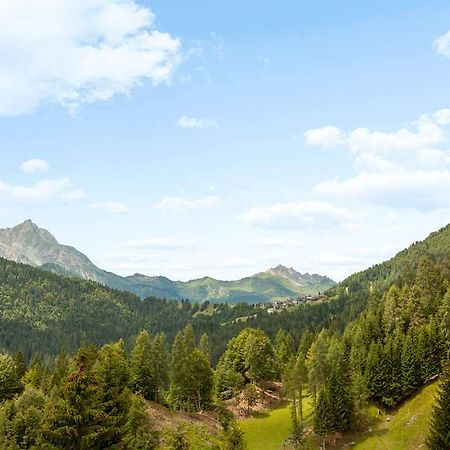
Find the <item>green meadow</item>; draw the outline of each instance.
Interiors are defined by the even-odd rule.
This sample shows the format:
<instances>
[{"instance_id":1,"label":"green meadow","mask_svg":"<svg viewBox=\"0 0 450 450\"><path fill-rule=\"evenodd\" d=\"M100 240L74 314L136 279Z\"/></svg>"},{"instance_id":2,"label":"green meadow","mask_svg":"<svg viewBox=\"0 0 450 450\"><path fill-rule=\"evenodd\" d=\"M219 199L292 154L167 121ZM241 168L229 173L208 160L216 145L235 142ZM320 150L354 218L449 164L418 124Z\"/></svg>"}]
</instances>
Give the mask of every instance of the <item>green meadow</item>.
<instances>
[{"instance_id":1,"label":"green meadow","mask_svg":"<svg viewBox=\"0 0 450 450\"><path fill-rule=\"evenodd\" d=\"M402 405L392 414L377 415L377 408L371 406L370 411L373 421L372 427L368 431L358 434L352 433L339 440L335 445L329 444L326 448L335 449L348 448L351 443L355 443L350 447L356 450L414 450L426 447L424 443L427 435L430 415L438 383L436 382L425 387L417 394ZM289 436L291 423L290 418L290 407L287 403L282 406L268 411L255 413L253 417L240 422L249 450L279 450ZM305 422L306 429L312 426L312 406L308 396L304 400ZM318 449L318 441L310 435L305 442L305 449Z\"/></svg>"},{"instance_id":2,"label":"green meadow","mask_svg":"<svg viewBox=\"0 0 450 450\"><path fill-rule=\"evenodd\" d=\"M240 422L240 426L244 433L246 442L249 450L278 450L283 443L289 436L291 428L291 409L289 403L271 410L255 413L252 418L246 419ZM304 414L306 426L312 425L312 406L309 397L304 397L303 404Z\"/></svg>"}]
</instances>

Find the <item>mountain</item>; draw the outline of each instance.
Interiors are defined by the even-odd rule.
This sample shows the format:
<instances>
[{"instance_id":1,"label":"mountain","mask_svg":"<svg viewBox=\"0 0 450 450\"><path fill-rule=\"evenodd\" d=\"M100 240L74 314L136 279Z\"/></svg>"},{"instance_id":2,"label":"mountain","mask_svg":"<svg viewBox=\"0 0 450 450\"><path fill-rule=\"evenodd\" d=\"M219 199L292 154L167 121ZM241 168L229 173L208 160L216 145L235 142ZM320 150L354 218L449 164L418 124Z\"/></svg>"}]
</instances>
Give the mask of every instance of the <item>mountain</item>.
<instances>
[{"instance_id":1,"label":"mountain","mask_svg":"<svg viewBox=\"0 0 450 450\"><path fill-rule=\"evenodd\" d=\"M45 269L60 274L75 276L83 279L95 281L114 288L126 290L127 284L121 277L98 268L83 254L74 248L69 246L59 244L55 237L46 230L39 227L30 220L26 221L12 228L0 229L0 257L14 261Z\"/></svg>"},{"instance_id":2,"label":"mountain","mask_svg":"<svg viewBox=\"0 0 450 450\"><path fill-rule=\"evenodd\" d=\"M151 296L179 299L185 298L195 302L203 302L207 300L213 302L227 302L232 303L241 302L256 303L322 292L335 285L334 281L327 277L315 274L302 274L294 270L280 265L267 271L235 281L224 281L206 277L186 282L174 281L162 276L148 276L140 274L124 277L105 271L97 267L82 253L70 246L62 245L46 230L40 228L30 220L16 226L0 230L0 256L10 260L42 268L58 274L78 277L83 279L95 281L112 288L132 292L143 298Z\"/></svg>"}]
</instances>

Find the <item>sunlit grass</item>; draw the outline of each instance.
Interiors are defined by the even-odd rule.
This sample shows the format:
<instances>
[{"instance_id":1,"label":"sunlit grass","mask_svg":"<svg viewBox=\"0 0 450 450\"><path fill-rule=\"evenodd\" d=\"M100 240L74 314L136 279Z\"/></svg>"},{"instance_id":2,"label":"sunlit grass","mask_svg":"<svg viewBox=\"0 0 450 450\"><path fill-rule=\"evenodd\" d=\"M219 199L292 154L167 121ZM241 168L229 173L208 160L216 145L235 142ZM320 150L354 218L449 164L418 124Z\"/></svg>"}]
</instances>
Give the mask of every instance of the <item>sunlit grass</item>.
<instances>
[{"instance_id":1,"label":"sunlit grass","mask_svg":"<svg viewBox=\"0 0 450 450\"><path fill-rule=\"evenodd\" d=\"M278 450L282 444L289 436L291 429L291 409L290 405L286 403L284 405L274 409L255 414L252 418L246 419L240 422L240 428L244 431L245 439L249 450ZM305 396L303 400L303 405L305 424L310 426L312 418L312 407L309 397Z\"/></svg>"},{"instance_id":2,"label":"sunlit grass","mask_svg":"<svg viewBox=\"0 0 450 450\"><path fill-rule=\"evenodd\" d=\"M392 449L405 450L413 450L425 447L424 443L428 432L430 414L434 403L434 398L438 384L436 382L422 389L418 394L401 406L397 412L391 416L391 420L388 422L387 417L383 417L379 424L372 431L359 439L353 448L360 450L388 450Z\"/></svg>"}]
</instances>

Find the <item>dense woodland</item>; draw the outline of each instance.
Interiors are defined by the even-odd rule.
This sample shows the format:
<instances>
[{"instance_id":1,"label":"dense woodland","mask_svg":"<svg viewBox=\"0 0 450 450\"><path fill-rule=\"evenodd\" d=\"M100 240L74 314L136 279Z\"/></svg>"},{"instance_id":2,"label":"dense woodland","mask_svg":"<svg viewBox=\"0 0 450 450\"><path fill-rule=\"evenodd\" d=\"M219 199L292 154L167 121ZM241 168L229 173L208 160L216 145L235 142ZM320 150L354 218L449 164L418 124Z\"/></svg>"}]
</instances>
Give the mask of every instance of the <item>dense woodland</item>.
<instances>
[{"instance_id":1,"label":"dense woodland","mask_svg":"<svg viewBox=\"0 0 450 450\"><path fill-rule=\"evenodd\" d=\"M450 448L450 377L446 373L450 352L450 275L447 252L450 247L450 229L446 228L399 254L394 259L351 277L329 292L329 301L319 304L307 305L271 316L255 307L246 305L229 306L193 305L186 301L180 303L152 298L142 301L133 295L111 290L92 283L58 276L2 260L0 264L0 346L4 354L0 357L0 447L5 449L54 448L92 449L115 448L131 449L190 448L181 429L165 435L154 429L145 411L145 401L153 401L174 409L188 411L215 410L224 429L211 438L211 448L243 449L242 435L223 402L242 394L251 402L256 393L255 386L266 381L282 381L286 397L292 401L292 435L290 445L300 449L304 438L302 398L308 393L314 404L314 433L323 440L339 432L364 429L367 425L366 409L369 403L388 410L395 407L432 379L441 376L441 389L433 414L428 443L430 449Z\"/></svg>"}]
</instances>

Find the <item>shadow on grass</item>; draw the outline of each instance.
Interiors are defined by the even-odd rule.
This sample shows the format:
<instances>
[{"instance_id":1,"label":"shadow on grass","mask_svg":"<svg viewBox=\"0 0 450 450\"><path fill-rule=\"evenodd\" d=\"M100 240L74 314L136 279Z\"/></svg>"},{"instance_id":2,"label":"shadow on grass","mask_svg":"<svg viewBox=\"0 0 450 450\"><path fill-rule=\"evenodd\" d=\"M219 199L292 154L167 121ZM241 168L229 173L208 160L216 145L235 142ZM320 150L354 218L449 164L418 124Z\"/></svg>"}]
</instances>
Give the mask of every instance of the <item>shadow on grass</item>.
<instances>
[{"instance_id":1,"label":"shadow on grass","mask_svg":"<svg viewBox=\"0 0 450 450\"><path fill-rule=\"evenodd\" d=\"M253 413L252 418L258 419L262 419L270 417L270 414L267 412L261 411L263 412L257 412Z\"/></svg>"},{"instance_id":2,"label":"shadow on grass","mask_svg":"<svg viewBox=\"0 0 450 450\"><path fill-rule=\"evenodd\" d=\"M274 410L283 409L290 403L286 400L283 399L279 401L269 409L264 410L260 411L256 411L251 414L251 418L260 419L264 419L269 418L271 414Z\"/></svg>"}]
</instances>

